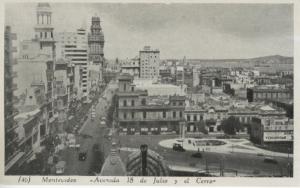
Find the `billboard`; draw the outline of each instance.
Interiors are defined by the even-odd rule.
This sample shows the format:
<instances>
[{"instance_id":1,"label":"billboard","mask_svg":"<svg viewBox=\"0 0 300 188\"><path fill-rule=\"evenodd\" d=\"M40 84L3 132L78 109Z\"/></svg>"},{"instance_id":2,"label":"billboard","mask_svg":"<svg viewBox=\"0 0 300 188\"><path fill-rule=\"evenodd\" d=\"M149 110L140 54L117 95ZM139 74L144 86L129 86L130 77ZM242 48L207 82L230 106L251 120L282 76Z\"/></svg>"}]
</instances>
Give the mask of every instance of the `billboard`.
<instances>
[{"instance_id":1,"label":"billboard","mask_svg":"<svg viewBox=\"0 0 300 188\"><path fill-rule=\"evenodd\" d=\"M264 137L264 142L268 142L285 141L293 141L293 131L273 131L271 132L264 132L263 139Z\"/></svg>"}]
</instances>

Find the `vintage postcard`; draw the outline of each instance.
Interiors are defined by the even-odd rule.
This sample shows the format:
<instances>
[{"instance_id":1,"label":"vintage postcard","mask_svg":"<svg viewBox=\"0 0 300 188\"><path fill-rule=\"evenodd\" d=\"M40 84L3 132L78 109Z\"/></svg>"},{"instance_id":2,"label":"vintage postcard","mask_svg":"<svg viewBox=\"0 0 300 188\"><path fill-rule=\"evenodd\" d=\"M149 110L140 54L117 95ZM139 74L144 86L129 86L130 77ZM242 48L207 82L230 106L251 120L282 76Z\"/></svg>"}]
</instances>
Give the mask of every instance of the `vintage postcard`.
<instances>
[{"instance_id":1,"label":"vintage postcard","mask_svg":"<svg viewBox=\"0 0 300 188\"><path fill-rule=\"evenodd\" d=\"M220 186L227 185L250 186L254 185L267 186L299 186L299 140L297 121L298 98L296 85L297 81L297 52L299 40L299 3L295 1L192 1L188 2L172 1L113 1L62 1L5 1L1 3L2 13L1 22L3 30L0 41L3 51L1 73L3 77L1 97L1 143L2 153L0 160L0 184L25 185L29 184L50 185L117 185Z\"/></svg>"}]
</instances>

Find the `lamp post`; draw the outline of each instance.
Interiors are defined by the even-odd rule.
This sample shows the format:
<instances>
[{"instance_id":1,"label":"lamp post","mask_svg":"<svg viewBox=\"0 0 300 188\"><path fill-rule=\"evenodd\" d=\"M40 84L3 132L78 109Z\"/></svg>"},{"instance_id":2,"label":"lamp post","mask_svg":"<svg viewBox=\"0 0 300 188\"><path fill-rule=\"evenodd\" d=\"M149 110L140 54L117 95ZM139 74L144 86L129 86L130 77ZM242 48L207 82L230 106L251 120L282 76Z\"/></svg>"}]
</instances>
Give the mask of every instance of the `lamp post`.
<instances>
[{"instance_id":1,"label":"lamp post","mask_svg":"<svg viewBox=\"0 0 300 188\"><path fill-rule=\"evenodd\" d=\"M147 152L148 146L144 144L145 145L141 145L140 147L141 153L141 164L142 176L147 176Z\"/></svg>"}]
</instances>

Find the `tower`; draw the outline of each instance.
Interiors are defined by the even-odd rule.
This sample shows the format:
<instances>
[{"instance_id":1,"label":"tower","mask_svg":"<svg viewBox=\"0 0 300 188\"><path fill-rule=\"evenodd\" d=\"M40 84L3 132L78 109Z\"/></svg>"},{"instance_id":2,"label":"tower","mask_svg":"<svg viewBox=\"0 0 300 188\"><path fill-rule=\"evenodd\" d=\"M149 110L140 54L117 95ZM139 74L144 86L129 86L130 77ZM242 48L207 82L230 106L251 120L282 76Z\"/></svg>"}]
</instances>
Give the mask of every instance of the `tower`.
<instances>
[{"instance_id":1,"label":"tower","mask_svg":"<svg viewBox=\"0 0 300 188\"><path fill-rule=\"evenodd\" d=\"M100 23L100 18L96 16L92 17L92 23L90 28L90 32L88 37L89 55L89 60L93 62L93 64L99 65L99 81L102 82L103 78L103 74L104 54L103 50L104 46L104 37Z\"/></svg>"},{"instance_id":2,"label":"tower","mask_svg":"<svg viewBox=\"0 0 300 188\"><path fill-rule=\"evenodd\" d=\"M52 22L51 15L52 17L52 12L49 3L38 3L36 11L36 15L37 21L35 28L34 26L35 35L35 39L38 39L40 43L40 49L49 53L46 54L50 54L54 59L55 55L55 43L53 35L53 31L54 29L51 24Z\"/></svg>"},{"instance_id":3,"label":"tower","mask_svg":"<svg viewBox=\"0 0 300 188\"><path fill-rule=\"evenodd\" d=\"M50 58L46 61L47 67L46 71L47 83L47 88L46 99L48 103L48 108L49 118L53 117L54 110L53 108L54 104L53 100L54 92L53 94L54 80L54 66L55 68L54 61L56 56L55 53L55 44L53 32L54 29L52 25L51 26L52 20L52 12L49 3L38 3L36 11L36 15L37 21L35 28L34 26L35 36L35 40L39 41L40 53L47 55Z\"/></svg>"},{"instance_id":4,"label":"tower","mask_svg":"<svg viewBox=\"0 0 300 188\"><path fill-rule=\"evenodd\" d=\"M93 17L92 18L92 23L90 28L91 32L89 35L88 39L89 47L89 57L90 61L93 61L93 63L98 64L103 64L104 56L103 47L104 49L104 37L100 23L100 18L96 16L95 16Z\"/></svg>"}]
</instances>

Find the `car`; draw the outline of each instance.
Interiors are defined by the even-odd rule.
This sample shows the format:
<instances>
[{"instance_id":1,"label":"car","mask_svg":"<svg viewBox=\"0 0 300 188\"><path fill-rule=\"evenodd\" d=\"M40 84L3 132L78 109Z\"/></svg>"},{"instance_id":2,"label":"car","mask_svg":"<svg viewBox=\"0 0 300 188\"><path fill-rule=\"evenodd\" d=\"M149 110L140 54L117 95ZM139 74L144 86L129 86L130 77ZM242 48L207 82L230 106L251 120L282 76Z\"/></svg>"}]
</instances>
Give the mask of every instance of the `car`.
<instances>
[{"instance_id":1,"label":"car","mask_svg":"<svg viewBox=\"0 0 300 188\"><path fill-rule=\"evenodd\" d=\"M185 152L185 150L182 146L182 145L176 143L174 144L173 145L173 150L176 151Z\"/></svg>"},{"instance_id":2,"label":"car","mask_svg":"<svg viewBox=\"0 0 300 188\"><path fill-rule=\"evenodd\" d=\"M265 163L269 163L276 164L278 163L277 160L271 157L265 157L264 160Z\"/></svg>"},{"instance_id":3,"label":"car","mask_svg":"<svg viewBox=\"0 0 300 188\"><path fill-rule=\"evenodd\" d=\"M83 151L79 153L79 157L78 155L80 161L85 161L87 158L87 152L85 151Z\"/></svg>"},{"instance_id":4,"label":"car","mask_svg":"<svg viewBox=\"0 0 300 188\"><path fill-rule=\"evenodd\" d=\"M194 152L191 156L195 158L202 158L202 154L199 152L195 153Z\"/></svg>"}]
</instances>

